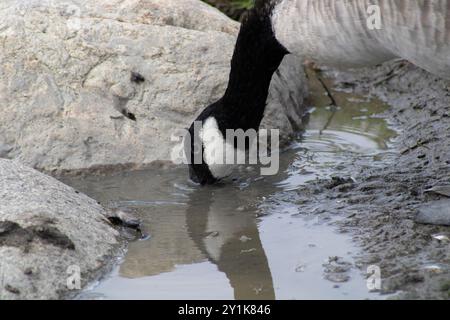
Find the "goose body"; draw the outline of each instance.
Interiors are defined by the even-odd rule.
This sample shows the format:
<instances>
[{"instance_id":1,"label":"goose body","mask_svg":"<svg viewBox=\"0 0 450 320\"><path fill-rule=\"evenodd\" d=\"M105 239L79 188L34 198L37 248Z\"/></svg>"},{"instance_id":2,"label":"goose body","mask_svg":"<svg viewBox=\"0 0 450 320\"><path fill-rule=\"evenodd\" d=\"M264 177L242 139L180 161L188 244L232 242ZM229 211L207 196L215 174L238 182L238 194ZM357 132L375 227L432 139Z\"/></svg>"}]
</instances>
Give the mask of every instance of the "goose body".
<instances>
[{"instance_id":1,"label":"goose body","mask_svg":"<svg viewBox=\"0 0 450 320\"><path fill-rule=\"evenodd\" d=\"M286 54L292 54L327 65L342 67L363 67L377 64L396 58L403 58L420 67L443 78L450 79L450 0L285 0L258 0L241 26L231 64L230 78L226 92L220 100L206 108L196 120L201 130L195 130L194 122L189 131L189 139L185 139L185 153L188 158L191 179L201 184L211 184L231 173L233 164L223 164L223 154L214 150L245 152L236 149L236 145L225 140L227 129L257 130L263 117L271 79ZM378 15L380 23L376 28L371 28L369 22L370 15ZM375 5L376 9L369 11Z\"/></svg>"},{"instance_id":2,"label":"goose body","mask_svg":"<svg viewBox=\"0 0 450 320\"><path fill-rule=\"evenodd\" d=\"M363 67L377 64L396 58L403 58L428 71L450 80L450 0L341 0L280 0L274 7L271 13L271 19L275 35L278 41L292 53L321 63L339 67ZM378 15L381 19L379 29L370 27L367 19L376 12L369 9L375 4L379 9Z\"/></svg>"}]
</instances>

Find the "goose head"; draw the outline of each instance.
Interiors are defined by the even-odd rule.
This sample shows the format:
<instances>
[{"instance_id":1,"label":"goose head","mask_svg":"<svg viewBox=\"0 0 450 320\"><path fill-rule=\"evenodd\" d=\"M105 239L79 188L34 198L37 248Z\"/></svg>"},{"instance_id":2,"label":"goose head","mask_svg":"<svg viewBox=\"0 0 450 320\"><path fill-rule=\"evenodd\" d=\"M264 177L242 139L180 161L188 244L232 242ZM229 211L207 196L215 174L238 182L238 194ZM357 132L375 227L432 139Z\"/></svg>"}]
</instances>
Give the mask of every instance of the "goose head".
<instances>
[{"instance_id":1,"label":"goose head","mask_svg":"<svg viewBox=\"0 0 450 320\"><path fill-rule=\"evenodd\" d=\"M191 180L203 185L216 183L231 173L235 165L229 162L230 151L235 155L246 151L236 148L236 143L226 138L227 129L236 130L240 129L245 132L250 129L257 131L263 118L270 84L273 75L288 52L276 39L273 30L270 15L271 8L263 1L259 1L244 20L241 26L231 63L231 69L227 88L223 97L203 110L189 128L188 139L185 139L185 153L188 161Z\"/></svg>"}]
</instances>

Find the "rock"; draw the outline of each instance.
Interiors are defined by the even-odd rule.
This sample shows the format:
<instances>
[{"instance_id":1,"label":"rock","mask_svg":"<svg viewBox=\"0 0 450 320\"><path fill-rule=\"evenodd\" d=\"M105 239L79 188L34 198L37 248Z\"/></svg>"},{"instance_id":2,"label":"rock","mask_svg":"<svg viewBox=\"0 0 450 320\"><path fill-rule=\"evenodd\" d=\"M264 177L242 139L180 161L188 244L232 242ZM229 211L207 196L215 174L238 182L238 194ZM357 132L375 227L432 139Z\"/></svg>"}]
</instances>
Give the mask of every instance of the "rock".
<instances>
[{"instance_id":1,"label":"rock","mask_svg":"<svg viewBox=\"0 0 450 320\"><path fill-rule=\"evenodd\" d=\"M108 220L115 225L121 225L130 228L134 229L138 229L141 225L141 220L130 213L119 209L112 209L114 210L110 210L110 211L107 215Z\"/></svg>"},{"instance_id":2,"label":"rock","mask_svg":"<svg viewBox=\"0 0 450 320\"><path fill-rule=\"evenodd\" d=\"M231 58L239 25L216 10L198 0L69 0L65 1L41 0L20 1L4 0L0 2L0 59L2 67L0 71L0 137L14 148L8 156L35 168L46 171L58 171L108 167L119 165L142 167L154 163L170 163L173 148L180 143L176 139L203 108L220 97L226 88ZM280 128L283 142L302 124L304 87L303 65L295 58L291 56L286 58L273 80L263 127Z\"/></svg>"},{"instance_id":3,"label":"rock","mask_svg":"<svg viewBox=\"0 0 450 320\"><path fill-rule=\"evenodd\" d=\"M340 257L334 256L333 257L329 257L327 262L323 264L324 270L324 278L329 281L333 282L338 283L348 282L350 279L350 275L348 274L352 268L352 264Z\"/></svg>"},{"instance_id":4,"label":"rock","mask_svg":"<svg viewBox=\"0 0 450 320\"><path fill-rule=\"evenodd\" d=\"M239 239L241 242L245 243L252 240L253 239L245 235L242 235Z\"/></svg>"},{"instance_id":5,"label":"rock","mask_svg":"<svg viewBox=\"0 0 450 320\"><path fill-rule=\"evenodd\" d=\"M350 276L346 274L338 273L328 273L323 277L327 280L336 283L342 283L347 282L350 280Z\"/></svg>"},{"instance_id":6,"label":"rock","mask_svg":"<svg viewBox=\"0 0 450 320\"><path fill-rule=\"evenodd\" d=\"M106 219L107 212L97 202L52 178L11 160L0 159L0 231L0 299L56 299L70 296L77 292L69 290L67 283L74 269L81 272L81 287L96 278L108 263L111 256L117 254L120 244L117 232Z\"/></svg>"},{"instance_id":7,"label":"rock","mask_svg":"<svg viewBox=\"0 0 450 320\"><path fill-rule=\"evenodd\" d=\"M333 189L339 186L345 185L347 187L352 187L354 183L354 180L351 178L346 178L335 176L334 175L331 179L331 181L327 183L325 187L328 189Z\"/></svg>"},{"instance_id":8,"label":"rock","mask_svg":"<svg viewBox=\"0 0 450 320\"><path fill-rule=\"evenodd\" d=\"M450 234L447 234L442 233L438 234L433 234L432 237L434 239L441 243L450 243Z\"/></svg>"},{"instance_id":9,"label":"rock","mask_svg":"<svg viewBox=\"0 0 450 320\"><path fill-rule=\"evenodd\" d=\"M450 226L450 202L449 198L444 200L436 201L424 204L420 207L417 215L415 221L419 223L424 224L441 225Z\"/></svg>"},{"instance_id":10,"label":"rock","mask_svg":"<svg viewBox=\"0 0 450 320\"><path fill-rule=\"evenodd\" d=\"M448 185L444 185L442 186L435 186L427 190L425 190L425 193L437 194L438 195L444 196L450 198L450 186Z\"/></svg>"}]
</instances>

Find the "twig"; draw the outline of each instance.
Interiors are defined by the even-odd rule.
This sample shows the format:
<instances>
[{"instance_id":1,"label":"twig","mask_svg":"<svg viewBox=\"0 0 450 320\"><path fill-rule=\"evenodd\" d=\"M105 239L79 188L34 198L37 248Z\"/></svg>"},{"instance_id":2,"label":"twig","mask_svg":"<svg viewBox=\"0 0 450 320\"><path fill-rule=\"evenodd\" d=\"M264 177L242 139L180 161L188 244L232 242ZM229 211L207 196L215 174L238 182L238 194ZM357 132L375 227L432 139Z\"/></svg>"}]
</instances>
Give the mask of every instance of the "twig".
<instances>
[{"instance_id":1,"label":"twig","mask_svg":"<svg viewBox=\"0 0 450 320\"><path fill-rule=\"evenodd\" d=\"M411 151L418 149L420 147L426 147L425 145L429 143L438 140L435 138L429 138L431 139L423 140L425 141L420 140L414 145L405 149L402 152L401 150L401 155L404 155L410 152Z\"/></svg>"},{"instance_id":2,"label":"twig","mask_svg":"<svg viewBox=\"0 0 450 320\"><path fill-rule=\"evenodd\" d=\"M329 126L333 120L338 109L338 105L331 91L323 80L318 74L317 77L317 78L326 92L328 96L331 101L332 114L330 116L327 122L323 128L319 131L319 134L322 135L324 131L328 129Z\"/></svg>"},{"instance_id":3,"label":"twig","mask_svg":"<svg viewBox=\"0 0 450 320\"><path fill-rule=\"evenodd\" d=\"M401 73L408 65L408 62L404 61L400 61L398 65L394 66L386 75L386 76L379 80L373 83L372 85L375 86L379 85L385 82L390 80Z\"/></svg>"},{"instance_id":4,"label":"twig","mask_svg":"<svg viewBox=\"0 0 450 320\"><path fill-rule=\"evenodd\" d=\"M317 76L317 78L327 93L331 101L331 105L336 107L338 106L336 101L331 91L325 83L320 76Z\"/></svg>"}]
</instances>

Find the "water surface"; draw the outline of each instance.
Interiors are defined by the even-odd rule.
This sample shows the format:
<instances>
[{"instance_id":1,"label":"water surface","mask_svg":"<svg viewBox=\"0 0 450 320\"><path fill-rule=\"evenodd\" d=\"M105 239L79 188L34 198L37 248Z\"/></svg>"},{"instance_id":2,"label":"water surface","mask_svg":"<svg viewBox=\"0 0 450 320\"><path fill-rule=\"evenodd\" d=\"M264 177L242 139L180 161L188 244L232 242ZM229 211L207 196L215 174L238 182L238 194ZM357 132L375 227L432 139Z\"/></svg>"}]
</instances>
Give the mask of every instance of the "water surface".
<instances>
[{"instance_id":1,"label":"water surface","mask_svg":"<svg viewBox=\"0 0 450 320\"><path fill-rule=\"evenodd\" d=\"M120 173L103 177L65 178L65 182L107 205L134 210L142 220L144 230L150 234L149 240L131 242L123 261L110 275L81 294L81 299L348 299L381 298L377 294L368 292L361 270L353 268L348 272L349 280L340 284L324 279L324 264L331 256L339 256L351 263L358 250L347 235L337 233L331 223L338 218L322 217L305 211L295 202L290 191L311 180L339 175L352 174L345 171L345 164L356 158L374 165L389 151L389 142L395 134L378 114L388 108L379 102L345 93L332 91L339 107L329 106L330 101L319 82L310 80L313 99L309 102L313 107L306 133L280 155L280 172L277 176L259 177L255 168L241 168L234 176L235 180L220 185L202 188L188 182L187 169L182 167L169 170L150 170Z\"/></svg>"}]
</instances>

